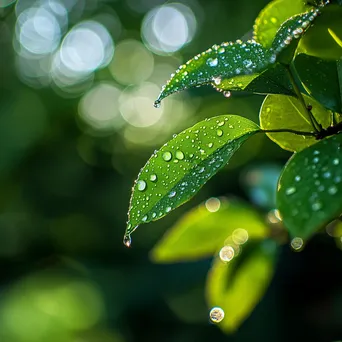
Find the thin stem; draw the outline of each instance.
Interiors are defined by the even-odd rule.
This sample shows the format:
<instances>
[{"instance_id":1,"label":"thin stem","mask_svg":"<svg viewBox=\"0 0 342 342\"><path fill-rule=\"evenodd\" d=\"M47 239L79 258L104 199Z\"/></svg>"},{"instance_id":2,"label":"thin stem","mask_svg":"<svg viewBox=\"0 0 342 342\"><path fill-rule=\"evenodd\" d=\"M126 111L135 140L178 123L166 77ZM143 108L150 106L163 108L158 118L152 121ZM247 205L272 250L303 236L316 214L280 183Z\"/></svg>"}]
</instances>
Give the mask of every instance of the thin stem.
<instances>
[{"instance_id":1,"label":"thin stem","mask_svg":"<svg viewBox=\"0 0 342 342\"><path fill-rule=\"evenodd\" d=\"M306 136L311 136L316 137L316 132L308 132L298 131L290 129L271 129L269 130L261 130L258 132L263 133L292 133L297 135Z\"/></svg>"},{"instance_id":2,"label":"thin stem","mask_svg":"<svg viewBox=\"0 0 342 342\"><path fill-rule=\"evenodd\" d=\"M316 132L319 132L321 128L319 124L316 120L311 112L312 111L308 109L306 103L305 103L303 95L302 95L293 75L292 70L291 70L289 65L284 65L287 71L288 71L288 75L294 90L296 94L298 99L301 103L304 109L305 113L309 114L308 115L308 117L313 128Z\"/></svg>"}]
</instances>

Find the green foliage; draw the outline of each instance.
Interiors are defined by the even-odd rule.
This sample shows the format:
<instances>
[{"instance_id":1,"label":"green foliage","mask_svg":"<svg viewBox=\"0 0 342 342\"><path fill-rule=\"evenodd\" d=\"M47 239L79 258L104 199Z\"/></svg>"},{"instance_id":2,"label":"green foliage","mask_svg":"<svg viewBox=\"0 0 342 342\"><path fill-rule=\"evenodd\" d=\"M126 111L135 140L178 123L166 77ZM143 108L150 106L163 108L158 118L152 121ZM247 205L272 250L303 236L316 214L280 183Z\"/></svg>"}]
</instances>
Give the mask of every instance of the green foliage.
<instances>
[{"instance_id":1,"label":"green foliage","mask_svg":"<svg viewBox=\"0 0 342 342\"><path fill-rule=\"evenodd\" d=\"M312 146L298 153L294 154L285 167L279 180L277 196L277 205L283 217L283 221L291 235L306 239L319 229L340 215L342 211L342 168L341 170L342 156L341 144L342 142L342 133L338 135L325 139Z\"/></svg>"},{"instance_id":2,"label":"green foliage","mask_svg":"<svg viewBox=\"0 0 342 342\"><path fill-rule=\"evenodd\" d=\"M268 236L269 231L262 216L249 206L240 202L232 201L228 201L224 199L211 198L205 203L190 211L186 214L172 227L166 235L155 247L152 251L152 257L156 262L163 263L186 261L196 260L212 256L228 237L234 233L237 229L245 229L248 233L249 239L261 239Z\"/></svg>"},{"instance_id":3,"label":"green foliage","mask_svg":"<svg viewBox=\"0 0 342 342\"><path fill-rule=\"evenodd\" d=\"M260 125L262 129L269 130L277 130L285 127L288 129L304 132L310 132L312 129L311 123L306 109L297 98L280 95L268 95L265 99L260 110ZM277 143L281 147L290 151L299 151L316 143L317 141L314 136L297 135L288 132L280 133L267 133L270 139ZM331 122L329 112L316 101L313 98L303 95L305 101L308 105L312 105L312 113L318 122L325 128L329 126ZM286 126L284 126L284 121L286 121Z\"/></svg>"},{"instance_id":4,"label":"green foliage","mask_svg":"<svg viewBox=\"0 0 342 342\"><path fill-rule=\"evenodd\" d=\"M342 180L341 161L342 126L340 122L342 97L342 54L341 7L328 1L315 3L313 8L300 1L277 0L270 3L259 15L254 26L255 41L218 44L198 55L180 67L163 88L154 106L159 106L162 99L174 93L191 87L211 84L228 98L231 91L267 95L260 109L260 126L245 118L233 114L209 118L180 133L155 152L140 172L133 188L129 211L129 217L124 241L127 246L131 244L130 236L138 225L159 219L194 196L209 179L226 165L243 142L256 133L264 133L283 149L295 152L284 168L279 179L277 195L277 208L273 210L269 222L278 224L284 235L306 240L342 213ZM277 243L281 240L270 241L268 224L257 210L237 202L221 202L217 199L210 199L205 203L184 215L155 247L151 254L153 261L162 263L191 261L217 255L209 272L206 288L209 306L220 306L228 315L219 326L226 332L234 332L251 312L261 298L272 278ZM233 238L237 231L244 233L244 239ZM214 200L216 204L213 209L208 202ZM222 319L216 316L211 319L218 322ZM330 38L324 41L328 33Z\"/></svg>"}]
</instances>

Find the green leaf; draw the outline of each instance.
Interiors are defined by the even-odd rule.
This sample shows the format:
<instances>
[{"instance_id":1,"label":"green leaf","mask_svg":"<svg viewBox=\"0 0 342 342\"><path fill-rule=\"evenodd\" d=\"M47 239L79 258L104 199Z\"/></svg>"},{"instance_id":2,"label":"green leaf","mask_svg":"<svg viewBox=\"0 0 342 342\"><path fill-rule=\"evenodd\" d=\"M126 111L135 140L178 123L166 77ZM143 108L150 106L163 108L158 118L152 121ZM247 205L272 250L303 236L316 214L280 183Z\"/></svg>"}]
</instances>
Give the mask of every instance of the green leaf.
<instances>
[{"instance_id":1,"label":"green leaf","mask_svg":"<svg viewBox=\"0 0 342 342\"><path fill-rule=\"evenodd\" d=\"M311 6L307 6L303 0L277 0L269 3L260 13L257 18L255 22L254 29L254 39L266 48L270 48L278 30L282 24L284 22L293 16L307 11Z\"/></svg>"},{"instance_id":2,"label":"green leaf","mask_svg":"<svg viewBox=\"0 0 342 342\"><path fill-rule=\"evenodd\" d=\"M338 76L338 67L336 61L331 61L323 60L319 58L310 56L303 54L301 54L296 57L294 62L296 70L307 92L324 106L333 111L341 113L342 111L340 88Z\"/></svg>"},{"instance_id":3,"label":"green leaf","mask_svg":"<svg viewBox=\"0 0 342 342\"><path fill-rule=\"evenodd\" d=\"M268 95L265 99L260 110L260 124L261 128L266 130L283 129L290 129L303 132L312 132L313 130L307 113L302 104L297 98L280 95ZM318 142L315 137L298 135L291 133L267 133L268 137L285 150L294 151L299 151ZM312 105L312 113L318 122L325 128L330 125L330 114L315 100L303 94L306 105Z\"/></svg>"},{"instance_id":4,"label":"green leaf","mask_svg":"<svg viewBox=\"0 0 342 342\"><path fill-rule=\"evenodd\" d=\"M279 180L277 196L277 205L283 219L283 223L293 237L299 237L303 239L307 239L316 231L341 214L342 210L342 151L341 147L342 139L342 134L337 135L320 141L316 144L298 153L294 154L285 167Z\"/></svg>"},{"instance_id":5,"label":"green leaf","mask_svg":"<svg viewBox=\"0 0 342 342\"><path fill-rule=\"evenodd\" d=\"M126 231L126 235L130 234L139 224L157 220L193 197L207 181L223 167L227 164L231 157L242 144L246 140L252 135L259 131L259 127L251 121L245 118L233 115L223 115L199 122L190 129L185 130L164 145L160 150L155 152L140 172L133 188L133 192L130 203L128 225Z\"/></svg>"},{"instance_id":6,"label":"green leaf","mask_svg":"<svg viewBox=\"0 0 342 342\"><path fill-rule=\"evenodd\" d=\"M257 213L256 210L240 202L234 201L228 201L225 199L211 198L203 204L193 209L184 215L166 234L163 238L154 248L151 255L153 260L160 263L164 263L196 260L212 256L223 243L228 236L233 234L238 235L241 230L247 232L249 239L260 239L266 237L269 231L262 216Z\"/></svg>"},{"instance_id":7,"label":"green leaf","mask_svg":"<svg viewBox=\"0 0 342 342\"><path fill-rule=\"evenodd\" d=\"M216 45L204 52L196 56L185 64L179 67L175 74L171 75L171 79L167 83L155 103L155 107L159 105L162 99L174 93L188 88L213 82L218 78L230 78L238 75L251 74L265 69L270 62L272 54L261 45L253 41L244 42L240 41L234 43L223 43L220 45Z\"/></svg>"},{"instance_id":8,"label":"green leaf","mask_svg":"<svg viewBox=\"0 0 342 342\"><path fill-rule=\"evenodd\" d=\"M277 32L275 37L272 43L271 50L273 50L276 56L276 60L284 64L290 64L292 60L296 50L299 42L299 38L301 38L307 30L311 27L313 22L317 17L320 12L317 8L302 14L296 15L284 22L281 26Z\"/></svg>"},{"instance_id":9,"label":"green leaf","mask_svg":"<svg viewBox=\"0 0 342 342\"><path fill-rule=\"evenodd\" d=\"M211 269L209 272L206 286L207 300L210 307L221 307L225 313L225 317L218 325L224 332L231 333L235 331L251 313L263 296L273 276L276 248L274 241L264 241L263 243L253 244L248 244L243 249L240 255L236 256L227 264L223 263L219 257L215 260Z\"/></svg>"},{"instance_id":10,"label":"green leaf","mask_svg":"<svg viewBox=\"0 0 342 342\"><path fill-rule=\"evenodd\" d=\"M216 79L212 85L213 85L216 90L221 92L230 91L240 91L251 92L257 94L274 94L295 95L293 88L288 76L286 69L283 65L277 63L269 68L262 72L251 75L243 75L228 79Z\"/></svg>"}]
</instances>

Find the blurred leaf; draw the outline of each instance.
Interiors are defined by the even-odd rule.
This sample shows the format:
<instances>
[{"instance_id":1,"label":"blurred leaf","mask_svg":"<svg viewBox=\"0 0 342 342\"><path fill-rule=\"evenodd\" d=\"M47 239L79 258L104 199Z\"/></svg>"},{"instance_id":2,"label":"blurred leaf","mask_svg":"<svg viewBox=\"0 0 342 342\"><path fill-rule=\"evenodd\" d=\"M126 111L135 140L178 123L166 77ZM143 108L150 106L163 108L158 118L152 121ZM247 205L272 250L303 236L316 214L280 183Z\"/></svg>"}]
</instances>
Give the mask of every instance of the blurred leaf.
<instances>
[{"instance_id":1,"label":"blurred leaf","mask_svg":"<svg viewBox=\"0 0 342 342\"><path fill-rule=\"evenodd\" d=\"M267 236L268 230L262 217L252 208L240 202L234 202L212 198L205 203L193 209L187 213L172 227L168 231L163 238L154 248L151 253L152 259L156 262L162 263L197 260L203 258L212 256L219 247L224 244L225 239L232 234L234 230L241 228L247 231L250 239L259 239Z\"/></svg>"},{"instance_id":2,"label":"blurred leaf","mask_svg":"<svg viewBox=\"0 0 342 342\"><path fill-rule=\"evenodd\" d=\"M336 61L328 61L315 57L310 56L303 54L301 54L296 57L294 62L296 70L308 93L328 109L341 113L342 111L340 88L338 76L338 67Z\"/></svg>"},{"instance_id":3,"label":"blurred leaf","mask_svg":"<svg viewBox=\"0 0 342 342\"><path fill-rule=\"evenodd\" d=\"M299 48L301 52L324 59L333 60L341 58L342 54L342 48L337 41L342 38L342 7L333 4L322 9L321 14L315 21L315 23L303 37L300 43Z\"/></svg>"},{"instance_id":4,"label":"blurred leaf","mask_svg":"<svg viewBox=\"0 0 342 342\"><path fill-rule=\"evenodd\" d=\"M163 89L156 102L155 105L159 104L161 100L173 93L192 87L210 83L217 78L230 78L235 76L254 73L265 69L270 62L271 53L259 44L253 41L244 42L240 41L234 43L230 42L219 45L215 45L206 51L196 56L185 64L179 67L175 74L171 75L171 78Z\"/></svg>"},{"instance_id":5,"label":"blurred leaf","mask_svg":"<svg viewBox=\"0 0 342 342\"><path fill-rule=\"evenodd\" d=\"M231 157L242 144L246 140L252 135L259 131L259 127L251 121L245 118L233 115L223 115L205 120L198 123L189 129L183 131L163 146L160 150L155 152L140 172L134 185L128 214L129 218L125 236L132 234L139 224L157 220L193 197L207 181L223 167L227 164Z\"/></svg>"},{"instance_id":6,"label":"blurred leaf","mask_svg":"<svg viewBox=\"0 0 342 342\"><path fill-rule=\"evenodd\" d=\"M268 95L265 99L260 110L260 124L261 128L266 130L277 129L290 129L305 132L309 132L313 131L308 115L301 102L297 98L281 95ZM313 144L317 143L316 137L298 135L291 133L267 133L268 137L284 149L291 151L299 151ZM312 112L317 121L325 128L330 125L330 114L315 100L303 94L306 104L312 105Z\"/></svg>"},{"instance_id":7,"label":"blurred leaf","mask_svg":"<svg viewBox=\"0 0 342 342\"><path fill-rule=\"evenodd\" d=\"M251 75L246 75L238 76L231 78L221 80L219 79L215 80L212 84L215 89L221 92L224 91L243 91L250 92L258 94L275 94L294 95L293 88L287 74L285 67L278 63L262 72Z\"/></svg>"},{"instance_id":8,"label":"blurred leaf","mask_svg":"<svg viewBox=\"0 0 342 342\"><path fill-rule=\"evenodd\" d=\"M220 306L225 313L225 318L218 325L224 332L231 333L235 331L251 313L263 296L271 280L274 270L274 265L276 248L275 243L270 241L265 241L261 243L249 245L243 248L241 255L236 256L227 264L223 263L219 257L215 260L211 269L209 272L206 287L207 301L210 307Z\"/></svg>"},{"instance_id":9,"label":"blurred leaf","mask_svg":"<svg viewBox=\"0 0 342 342\"><path fill-rule=\"evenodd\" d=\"M305 4L304 0L276 0L269 3L259 14L255 21L254 30L254 39L262 45L267 48L271 47L274 38L278 30L282 24L284 22L294 15L302 13L308 10L309 6Z\"/></svg>"},{"instance_id":10,"label":"blurred leaf","mask_svg":"<svg viewBox=\"0 0 342 342\"><path fill-rule=\"evenodd\" d=\"M298 45L300 39L304 34L312 25L313 22L320 13L318 9L313 9L305 13L296 15L284 22L281 26L277 32L275 37L272 43L271 49L275 52L277 61L286 64L290 64L292 60Z\"/></svg>"},{"instance_id":11,"label":"blurred leaf","mask_svg":"<svg viewBox=\"0 0 342 342\"><path fill-rule=\"evenodd\" d=\"M292 236L307 239L316 231L341 214L342 210L342 152L341 148L342 138L342 133L329 138L324 139L302 151L293 155L285 167L279 180L277 196L277 202L278 208L282 216L284 224Z\"/></svg>"}]
</instances>

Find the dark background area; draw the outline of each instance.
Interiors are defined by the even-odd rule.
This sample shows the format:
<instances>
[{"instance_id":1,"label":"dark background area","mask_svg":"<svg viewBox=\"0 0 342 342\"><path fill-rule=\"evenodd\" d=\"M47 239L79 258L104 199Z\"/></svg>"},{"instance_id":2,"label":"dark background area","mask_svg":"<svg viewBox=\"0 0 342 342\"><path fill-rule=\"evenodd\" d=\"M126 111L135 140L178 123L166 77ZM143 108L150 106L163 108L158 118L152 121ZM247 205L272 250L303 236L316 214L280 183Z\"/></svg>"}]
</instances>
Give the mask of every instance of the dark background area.
<instances>
[{"instance_id":1,"label":"dark background area","mask_svg":"<svg viewBox=\"0 0 342 342\"><path fill-rule=\"evenodd\" d=\"M197 341L334 341L342 339L342 256L339 243L325 233L319 234L298 254L285 243L280 249L274 278L265 296L235 335L224 335L217 326L210 323L204 297L204 283L211 261L156 266L149 259L149 251L168 229L184 212L212 196L235 196L250 200L266 214L273 206L272 192L274 180L290 154L263 137L257 136L243 146L230 165L210 181L194 199L160 221L140 227L133 235L132 247L128 250L122 243L131 189L135 177L150 155L174 134L204 118L226 113L242 115L256 121L263 97L233 94L229 100L208 86L173 95L158 109L152 108L161 86L181 63L214 44L250 36L255 17L268 1L186 0L175 3L156 0L39 0L0 0L0 320L0 342L52 342ZM260 182L249 184L247 175L258 171Z\"/></svg>"}]
</instances>

